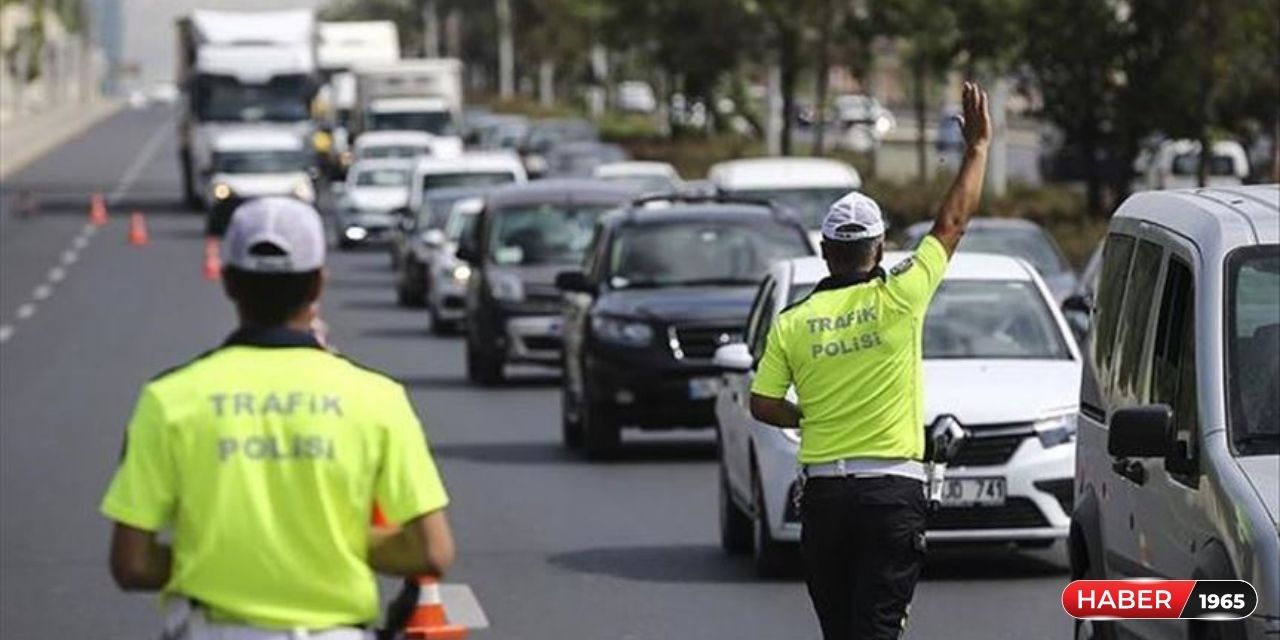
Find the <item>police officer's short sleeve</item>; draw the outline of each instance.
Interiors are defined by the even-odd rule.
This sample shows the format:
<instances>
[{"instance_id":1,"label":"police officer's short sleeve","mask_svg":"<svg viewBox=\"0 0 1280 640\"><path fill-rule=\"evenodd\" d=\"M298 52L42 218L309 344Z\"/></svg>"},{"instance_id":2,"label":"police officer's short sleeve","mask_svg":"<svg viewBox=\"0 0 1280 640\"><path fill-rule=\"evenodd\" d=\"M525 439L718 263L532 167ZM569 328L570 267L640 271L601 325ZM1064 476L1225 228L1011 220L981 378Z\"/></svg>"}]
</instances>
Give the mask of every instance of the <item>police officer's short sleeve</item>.
<instances>
[{"instance_id":1,"label":"police officer's short sleeve","mask_svg":"<svg viewBox=\"0 0 1280 640\"><path fill-rule=\"evenodd\" d=\"M398 524L445 507L448 501L444 486L435 464L428 451L425 434L402 387L398 389L386 410L387 422L384 426L387 434L386 447L376 481L375 492L376 501L391 524Z\"/></svg>"},{"instance_id":2,"label":"police officer's short sleeve","mask_svg":"<svg viewBox=\"0 0 1280 640\"><path fill-rule=\"evenodd\" d=\"M938 239L931 234L927 234L911 256L890 268L886 289L891 300L897 304L902 311L919 316L923 316L934 293L941 282L945 273L948 261L946 250Z\"/></svg>"},{"instance_id":3,"label":"police officer's short sleeve","mask_svg":"<svg viewBox=\"0 0 1280 640\"><path fill-rule=\"evenodd\" d=\"M785 340L783 336L781 317L774 322L767 335L764 353L758 365L750 393L773 398L783 398L792 383L791 369L786 357Z\"/></svg>"},{"instance_id":4,"label":"police officer's short sleeve","mask_svg":"<svg viewBox=\"0 0 1280 640\"><path fill-rule=\"evenodd\" d=\"M176 473L172 451L169 441L169 427L161 404L151 387L143 389L126 432L125 447L121 461L101 505L101 512L111 520L147 531L159 531L170 523L176 503Z\"/></svg>"}]
</instances>

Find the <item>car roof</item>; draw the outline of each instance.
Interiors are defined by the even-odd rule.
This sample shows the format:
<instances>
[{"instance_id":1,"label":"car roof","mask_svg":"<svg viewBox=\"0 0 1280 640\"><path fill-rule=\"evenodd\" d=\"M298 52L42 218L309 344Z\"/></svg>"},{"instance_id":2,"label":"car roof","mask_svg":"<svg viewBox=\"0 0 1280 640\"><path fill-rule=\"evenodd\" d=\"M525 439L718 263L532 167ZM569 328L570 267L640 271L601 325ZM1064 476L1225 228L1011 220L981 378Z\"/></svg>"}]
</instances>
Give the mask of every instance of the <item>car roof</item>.
<instances>
[{"instance_id":1,"label":"car roof","mask_svg":"<svg viewBox=\"0 0 1280 640\"><path fill-rule=\"evenodd\" d=\"M355 143L358 148L381 145L401 145L405 144L424 145L429 145L436 139L432 134L420 131L404 130L380 130L363 133L357 138Z\"/></svg>"},{"instance_id":2,"label":"car roof","mask_svg":"<svg viewBox=\"0 0 1280 640\"><path fill-rule=\"evenodd\" d=\"M413 160L409 158L367 158L358 160L352 165L350 170L357 172L367 170L390 169L401 169L408 170L413 168L414 164Z\"/></svg>"},{"instance_id":3,"label":"car roof","mask_svg":"<svg viewBox=\"0 0 1280 640\"><path fill-rule=\"evenodd\" d=\"M494 188L488 193L487 203L498 208L515 205L539 203L568 203L621 204L629 201L636 196L635 191L609 182L586 179L545 179L524 183L503 185Z\"/></svg>"},{"instance_id":4,"label":"car roof","mask_svg":"<svg viewBox=\"0 0 1280 640\"><path fill-rule=\"evenodd\" d=\"M676 173L671 163L652 161L619 161L606 163L597 166L594 171L595 175L599 177L649 176L674 177Z\"/></svg>"},{"instance_id":5,"label":"car roof","mask_svg":"<svg viewBox=\"0 0 1280 640\"><path fill-rule=\"evenodd\" d=\"M480 172L492 170L512 170L517 173L523 173L523 165L515 154L508 152L465 152L459 156L440 157L428 156L417 159L416 173L461 173Z\"/></svg>"},{"instance_id":6,"label":"car roof","mask_svg":"<svg viewBox=\"0 0 1280 640\"><path fill-rule=\"evenodd\" d=\"M820 188L825 187L857 189L862 183L856 170L844 162L825 158L799 157L762 157L726 161L713 165L708 173L709 178L717 187L729 190L763 188Z\"/></svg>"},{"instance_id":7,"label":"car roof","mask_svg":"<svg viewBox=\"0 0 1280 640\"><path fill-rule=\"evenodd\" d=\"M1222 254L1234 247L1280 243L1280 184L1138 192L1127 199L1114 214L1113 220L1130 219L1173 230L1201 246Z\"/></svg>"},{"instance_id":8,"label":"car roof","mask_svg":"<svg viewBox=\"0 0 1280 640\"><path fill-rule=\"evenodd\" d=\"M957 253L950 259L943 280L1034 281L1034 271L1025 261L1008 256L982 253ZM792 285L806 285L816 283L829 273L824 259L818 257L790 258L779 265L779 269L787 274ZM891 251L884 254L882 265L889 269L912 256L911 252Z\"/></svg>"}]
</instances>

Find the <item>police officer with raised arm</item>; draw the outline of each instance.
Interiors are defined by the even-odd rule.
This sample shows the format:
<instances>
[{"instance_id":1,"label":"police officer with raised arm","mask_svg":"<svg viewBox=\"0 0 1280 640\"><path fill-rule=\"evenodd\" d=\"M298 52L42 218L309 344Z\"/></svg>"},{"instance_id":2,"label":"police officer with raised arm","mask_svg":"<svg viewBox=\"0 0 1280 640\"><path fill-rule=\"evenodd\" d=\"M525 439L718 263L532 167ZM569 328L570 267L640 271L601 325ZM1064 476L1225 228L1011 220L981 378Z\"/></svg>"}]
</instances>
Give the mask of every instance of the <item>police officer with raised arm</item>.
<instances>
[{"instance_id":1,"label":"police officer with raised arm","mask_svg":"<svg viewBox=\"0 0 1280 640\"><path fill-rule=\"evenodd\" d=\"M316 303L324 284L325 235L319 215L311 206L287 198L263 198L238 206L223 242L223 287L238 311L239 326L221 346L152 379L143 388L127 431L124 454L100 508L114 524L109 565L116 583L125 590L162 591L169 609L163 637L169 640L284 640L304 637L319 640L368 640L379 612L375 572L397 576L440 575L451 565L455 549L444 511L448 499L405 389L392 379L325 350L312 331ZM375 502L395 528L369 527ZM171 544L160 539L165 530L171 531Z\"/></svg>"},{"instance_id":2,"label":"police officer with raised arm","mask_svg":"<svg viewBox=\"0 0 1280 640\"><path fill-rule=\"evenodd\" d=\"M782 428L798 428L801 435L799 458L805 479L802 495L802 545L806 582L825 640L886 640L902 636L912 595L923 564L927 505L925 493L922 332L927 307L981 197L991 127L985 92L975 83L964 83L962 127L966 148L960 170L939 208L932 229L909 258L885 272L881 269L885 224L877 203L854 191L832 205L823 223L822 254L831 272L808 297L783 311L771 328L751 392L751 413L757 420ZM798 405L784 398L794 385Z\"/></svg>"}]
</instances>

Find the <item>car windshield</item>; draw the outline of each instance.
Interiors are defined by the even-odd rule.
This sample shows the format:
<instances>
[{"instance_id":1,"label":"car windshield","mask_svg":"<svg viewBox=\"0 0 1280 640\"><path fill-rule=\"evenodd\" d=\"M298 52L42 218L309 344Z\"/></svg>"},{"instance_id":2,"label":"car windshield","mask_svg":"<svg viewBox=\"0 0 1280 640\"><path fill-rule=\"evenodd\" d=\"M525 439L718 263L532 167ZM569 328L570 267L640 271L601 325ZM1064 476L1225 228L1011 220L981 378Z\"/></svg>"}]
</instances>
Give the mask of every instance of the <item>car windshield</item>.
<instances>
[{"instance_id":1,"label":"car windshield","mask_svg":"<svg viewBox=\"0 0 1280 640\"><path fill-rule=\"evenodd\" d=\"M218 152L213 155L212 164L214 173L241 174L303 172L309 167L310 157L306 153L295 151L245 151L241 152Z\"/></svg>"},{"instance_id":2,"label":"car windshield","mask_svg":"<svg viewBox=\"0 0 1280 640\"><path fill-rule=\"evenodd\" d=\"M482 187L510 183L515 181L515 175L509 171L492 171L488 172L461 172L431 173L422 177L422 188L425 194L437 189L452 187Z\"/></svg>"},{"instance_id":3,"label":"car windshield","mask_svg":"<svg viewBox=\"0 0 1280 640\"><path fill-rule=\"evenodd\" d=\"M708 285L754 285L763 277L770 265L779 260L812 254L811 248L802 234L794 227L769 220L750 221L726 219L654 223L624 228L611 248L609 259L610 286L614 288Z\"/></svg>"},{"instance_id":4,"label":"car windshield","mask_svg":"<svg viewBox=\"0 0 1280 640\"><path fill-rule=\"evenodd\" d=\"M445 111L425 112L376 112L369 115L370 130L388 130L423 131L436 135L450 136L456 135L456 131L451 113Z\"/></svg>"},{"instance_id":5,"label":"car windshield","mask_svg":"<svg viewBox=\"0 0 1280 640\"><path fill-rule=\"evenodd\" d=\"M361 149L360 154L360 158L412 158L420 156L427 156L431 155L431 150L429 147L420 145L382 145L378 146L372 146Z\"/></svg>"},{"instance_id":6,"label":"car windshield","mask_svg":"<svg viewBox=\"0 0 1280 640\"><path fill-rule=\"evenodd\" d=\"M818 229L831 204L848 193L851 189L842 187L836 188L825 187L819 188L774 189L752 189L733 191L730 195L744 198L771 201L780 206L789 209L807 229Z\"/></svg>"},{"instance_id":7,"label":"car windshield","mask_svg":"<svg viewBox=\"0 0 1280 640\"><path fill-rule=\"evenodd\" d=\"M409 178L409 171L402 169L369 169L360 171L356 177L356 186L382 187L402 187L407 186Z\"/></svg>"},{"instance_id":8,"label":"car windshield","mask_svg":"<svg viewBox=\"0 0 1280 640\"><path fill-rule=\"evenodd\" d=\"M418 212L418 227L424 229L439 229L444 228L456 203L464 198L473 197L473 194L452 192L443 194L437 193L427 193L422 206Z\"/></svg>"},{"instance_id":9,"label":"car windshield","mask_svg":"<svg viewBox=\"0 0 1280 640\"><path fill-rule=\"evenodd\" d=\"M923 331L924 359L1068 359L1070 355L1065 338L1039 291L1028 281L949 280L942 283L929 306Z\"/></svg>"},{"instance_id":10,"label":"car windshield","mask_svg":"<svg viewBox=\"0 0 1280 640\"><path fill-rule=\"evenodd\" d=\"M1232 439L1238 453L1242 455L1256 455L1280 453L1280 362L1280 244L1242 250L1233 255L1228 265L1229 292L1228 311L1229 318L1226 378Z\"/></svg>"},{"instance_id":11,"label":"car windshield","mask_svg":"<svg viewBox=\"0 0 1280 640\"><path fill-rule=\"evenodd\" d=\"M572 265L581 263L587 247L590 243L595 225L600 216L612 207L605 205L583 205L544 204L540 205L517 205L502 209L494 217L494 230L491 236L490 256L495 263L502 265L548 265L555 264Z\"/></svg>"},{"instance_id":12,"label":"car windshield","mask_svg":"<svg viewBox=\"0 0 1280 640\"><path fill-rule=\"evenodd\" d=\"M1043 275L1051 275L1066 271L1068 267L1063 257L1051 239L1038 228L1006 228L972 227L967 230L958 247L958 251L988 253L1011 256L1024 259ZM909 239L909 244L912 248L917 245L928 228L921 227L919 232Z\"/></svg>"}]
</instances>

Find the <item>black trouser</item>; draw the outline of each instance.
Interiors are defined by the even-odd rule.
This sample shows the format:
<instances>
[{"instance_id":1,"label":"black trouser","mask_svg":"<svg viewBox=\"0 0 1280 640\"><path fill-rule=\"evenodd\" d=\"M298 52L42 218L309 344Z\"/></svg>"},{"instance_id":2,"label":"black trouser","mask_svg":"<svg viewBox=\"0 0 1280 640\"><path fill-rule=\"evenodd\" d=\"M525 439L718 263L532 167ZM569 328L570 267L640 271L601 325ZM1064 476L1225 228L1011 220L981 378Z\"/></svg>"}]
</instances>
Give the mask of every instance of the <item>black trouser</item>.
<instances>
[{"instance_id":1,"label":"black trouser","mask_svg":"<svg viewBox=\"0 0 1280 640\"><path fill-rule=\"evenodd\" d=\"M926 500L922 483L908 478L888 476L867 478L812 478L806 481L802 496L802 549L807 587L822 629L824 640L890 640L900 638L905 628L907 612L925 557Z\"/></svg>"}]
</instances>

